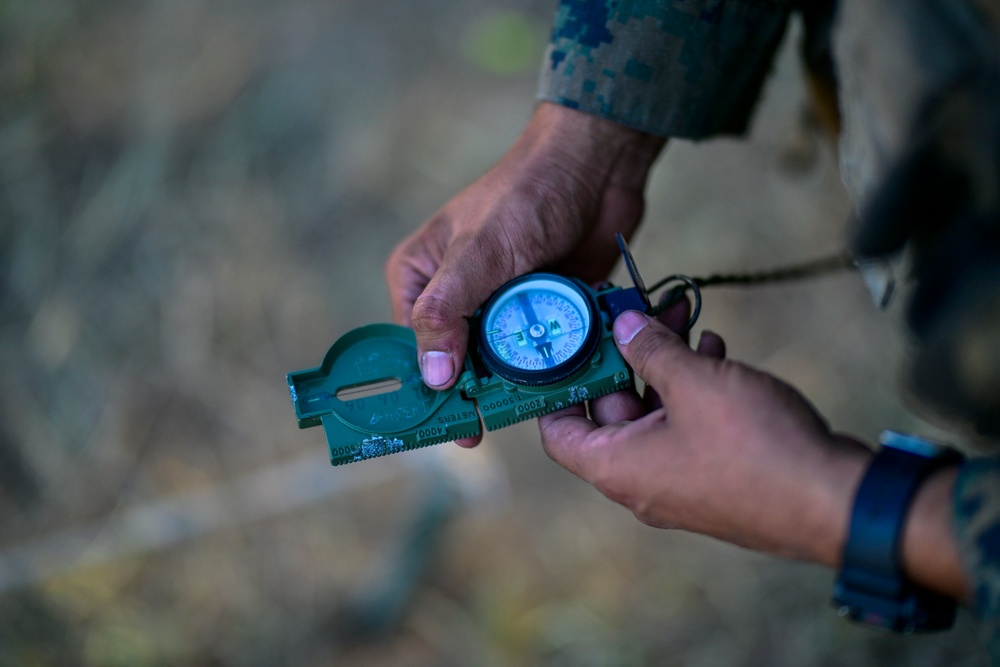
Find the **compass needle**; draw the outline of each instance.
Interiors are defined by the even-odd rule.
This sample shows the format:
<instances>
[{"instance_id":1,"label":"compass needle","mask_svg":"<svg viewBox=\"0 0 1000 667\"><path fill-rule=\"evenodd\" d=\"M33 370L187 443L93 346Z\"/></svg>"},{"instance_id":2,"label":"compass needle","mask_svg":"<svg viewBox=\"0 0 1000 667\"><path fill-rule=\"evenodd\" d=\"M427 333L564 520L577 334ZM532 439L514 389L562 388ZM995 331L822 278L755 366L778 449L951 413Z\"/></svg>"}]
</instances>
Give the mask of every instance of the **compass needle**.
<instances>
[{"instance_id":1,"label":"compass needle","mask_svg":"<svg viewBox=\"0 0 1000 667\"><path fill-rule=\"evenodd\" d=\"M594 300L580 285L569 279L549 274L532 274L510 282L499 290L483 308L481 319L483 333L481 351L484 361L495 373L512 382L523 384L536 385L557 381L573 373L591 356L599 334L601 320ZM525 351L516 353L507 341L512 338ZM570 335L578 331L584 335Z\"/></svg>"}]
</instances>

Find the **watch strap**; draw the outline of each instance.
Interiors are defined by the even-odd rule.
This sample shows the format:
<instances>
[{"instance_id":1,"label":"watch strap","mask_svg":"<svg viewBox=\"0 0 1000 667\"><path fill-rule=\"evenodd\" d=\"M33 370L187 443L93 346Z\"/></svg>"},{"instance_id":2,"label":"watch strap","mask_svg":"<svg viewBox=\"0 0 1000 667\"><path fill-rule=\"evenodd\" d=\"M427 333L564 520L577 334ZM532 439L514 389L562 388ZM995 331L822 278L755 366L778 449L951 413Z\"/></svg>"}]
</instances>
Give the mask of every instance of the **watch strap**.
<instances>
[{"instance_id":1,"label":"watch strap","mask_svg":"<svg viewBox=\"0 0 1000 667\"><path fill-rule=\"evenodd\" d=\"M852 511L849 536L843 553L842 566L834 590L834 602L842 614L860 622L902 632L919 632L943 629L952 626L956 605L952 600L916 585L907 579L899 561L902 531L910 505L920 485L936 470L961 459L955 451L921 439L887 431L883 436L883 446L876 454L858 489Z\"/></svg>"}]
</instances>

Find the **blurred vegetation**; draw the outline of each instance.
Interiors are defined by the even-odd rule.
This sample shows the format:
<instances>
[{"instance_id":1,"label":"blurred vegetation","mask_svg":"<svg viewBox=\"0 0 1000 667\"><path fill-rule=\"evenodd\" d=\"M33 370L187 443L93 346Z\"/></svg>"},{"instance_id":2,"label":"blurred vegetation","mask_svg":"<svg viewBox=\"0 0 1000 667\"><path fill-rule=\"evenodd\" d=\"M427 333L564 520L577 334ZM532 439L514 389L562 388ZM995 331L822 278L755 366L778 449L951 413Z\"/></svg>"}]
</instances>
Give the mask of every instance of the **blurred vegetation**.
<instances>
[{"instance_id":1,"label":"blurred vegetation","mask_svg":"<svg viewBox=\"0 0 1000 667\"><path fill-rule=\"evenodd\" d=\"M0 600L0 665L156 666L353 665L983 665L968 618L949 636L906 639L875 634L842 623L826 606L831 575L816 568L759 557L699 537L647 529L544 458L531 423L493 434L474 452L443 446L344 468L328 468L322 433L295 429L283 373L315 365L336 336L361 324L390 318L381 265L395 243L500 156L528 116L552 3L468 1L3 0L0 4ZM801 119L802 90L793 56L784 53L749 142L677 143L665 159L650 190L649 224L634 244L640 268L657 274L755 269L824 254L840 245L847 208L830 148ZM903 345L893 320L871 311L861 282L846 274L803 285L707 295L703 324L728 336L734 356L766 367L799 385L838 427L871 438L880 426L915 427L895 390L895 364Z\"/></svg>"}]
</instances>

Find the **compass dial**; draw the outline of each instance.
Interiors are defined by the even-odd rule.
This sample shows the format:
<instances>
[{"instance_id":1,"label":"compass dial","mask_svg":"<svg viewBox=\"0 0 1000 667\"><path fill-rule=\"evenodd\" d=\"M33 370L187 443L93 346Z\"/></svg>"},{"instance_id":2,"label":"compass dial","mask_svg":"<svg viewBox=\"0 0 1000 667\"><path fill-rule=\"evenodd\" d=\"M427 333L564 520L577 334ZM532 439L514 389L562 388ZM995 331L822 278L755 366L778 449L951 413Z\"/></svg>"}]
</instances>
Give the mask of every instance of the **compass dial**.
<instances>
[{"instance_id":1,"label":"compass dial","mask_svg":"<svg viewBox=\"0 0 1000 667\"><path fill-rule=\"evenodd\" d=\"M484 307L480 325L480 351L484 361L491 370L505 379L519 384L538 385L552 383L568 377L590 358L598 339L599 316L592 298L574 281L551 274L532 274L510 281L496 293Z\"/></svg>"}]
</instances>

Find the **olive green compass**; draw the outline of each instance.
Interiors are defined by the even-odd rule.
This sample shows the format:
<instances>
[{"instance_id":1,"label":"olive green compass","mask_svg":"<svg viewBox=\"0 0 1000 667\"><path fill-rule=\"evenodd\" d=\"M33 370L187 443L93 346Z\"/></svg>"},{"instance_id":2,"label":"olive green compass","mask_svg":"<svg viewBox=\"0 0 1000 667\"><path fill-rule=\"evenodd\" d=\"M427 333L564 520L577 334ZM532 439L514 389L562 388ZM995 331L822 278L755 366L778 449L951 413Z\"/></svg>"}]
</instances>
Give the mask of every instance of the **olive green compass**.
<instances>
[{"instance_id":1,"label":"olive green compass","mask_svg":"<svg viewBox=\"0 0 1000 667\"><path fill-rule=\"evenodd\" d=\"M393 324L373 324L352 330L335 341L319 367L290 373L286 376L300 429L323 424L333 466L477 435L483 426L491 431L633 386L632 372L616 348L611 329L615 317L626 310L652 311L648 295L622 236L616 237L634 286L626 289L607 284L596 290L578 280L548 273L533 273L511 280L494 293L472 319L470 345L459 380L451 388L438 392L422 382L413 330Z\"/></svg>"}]
</instances>

